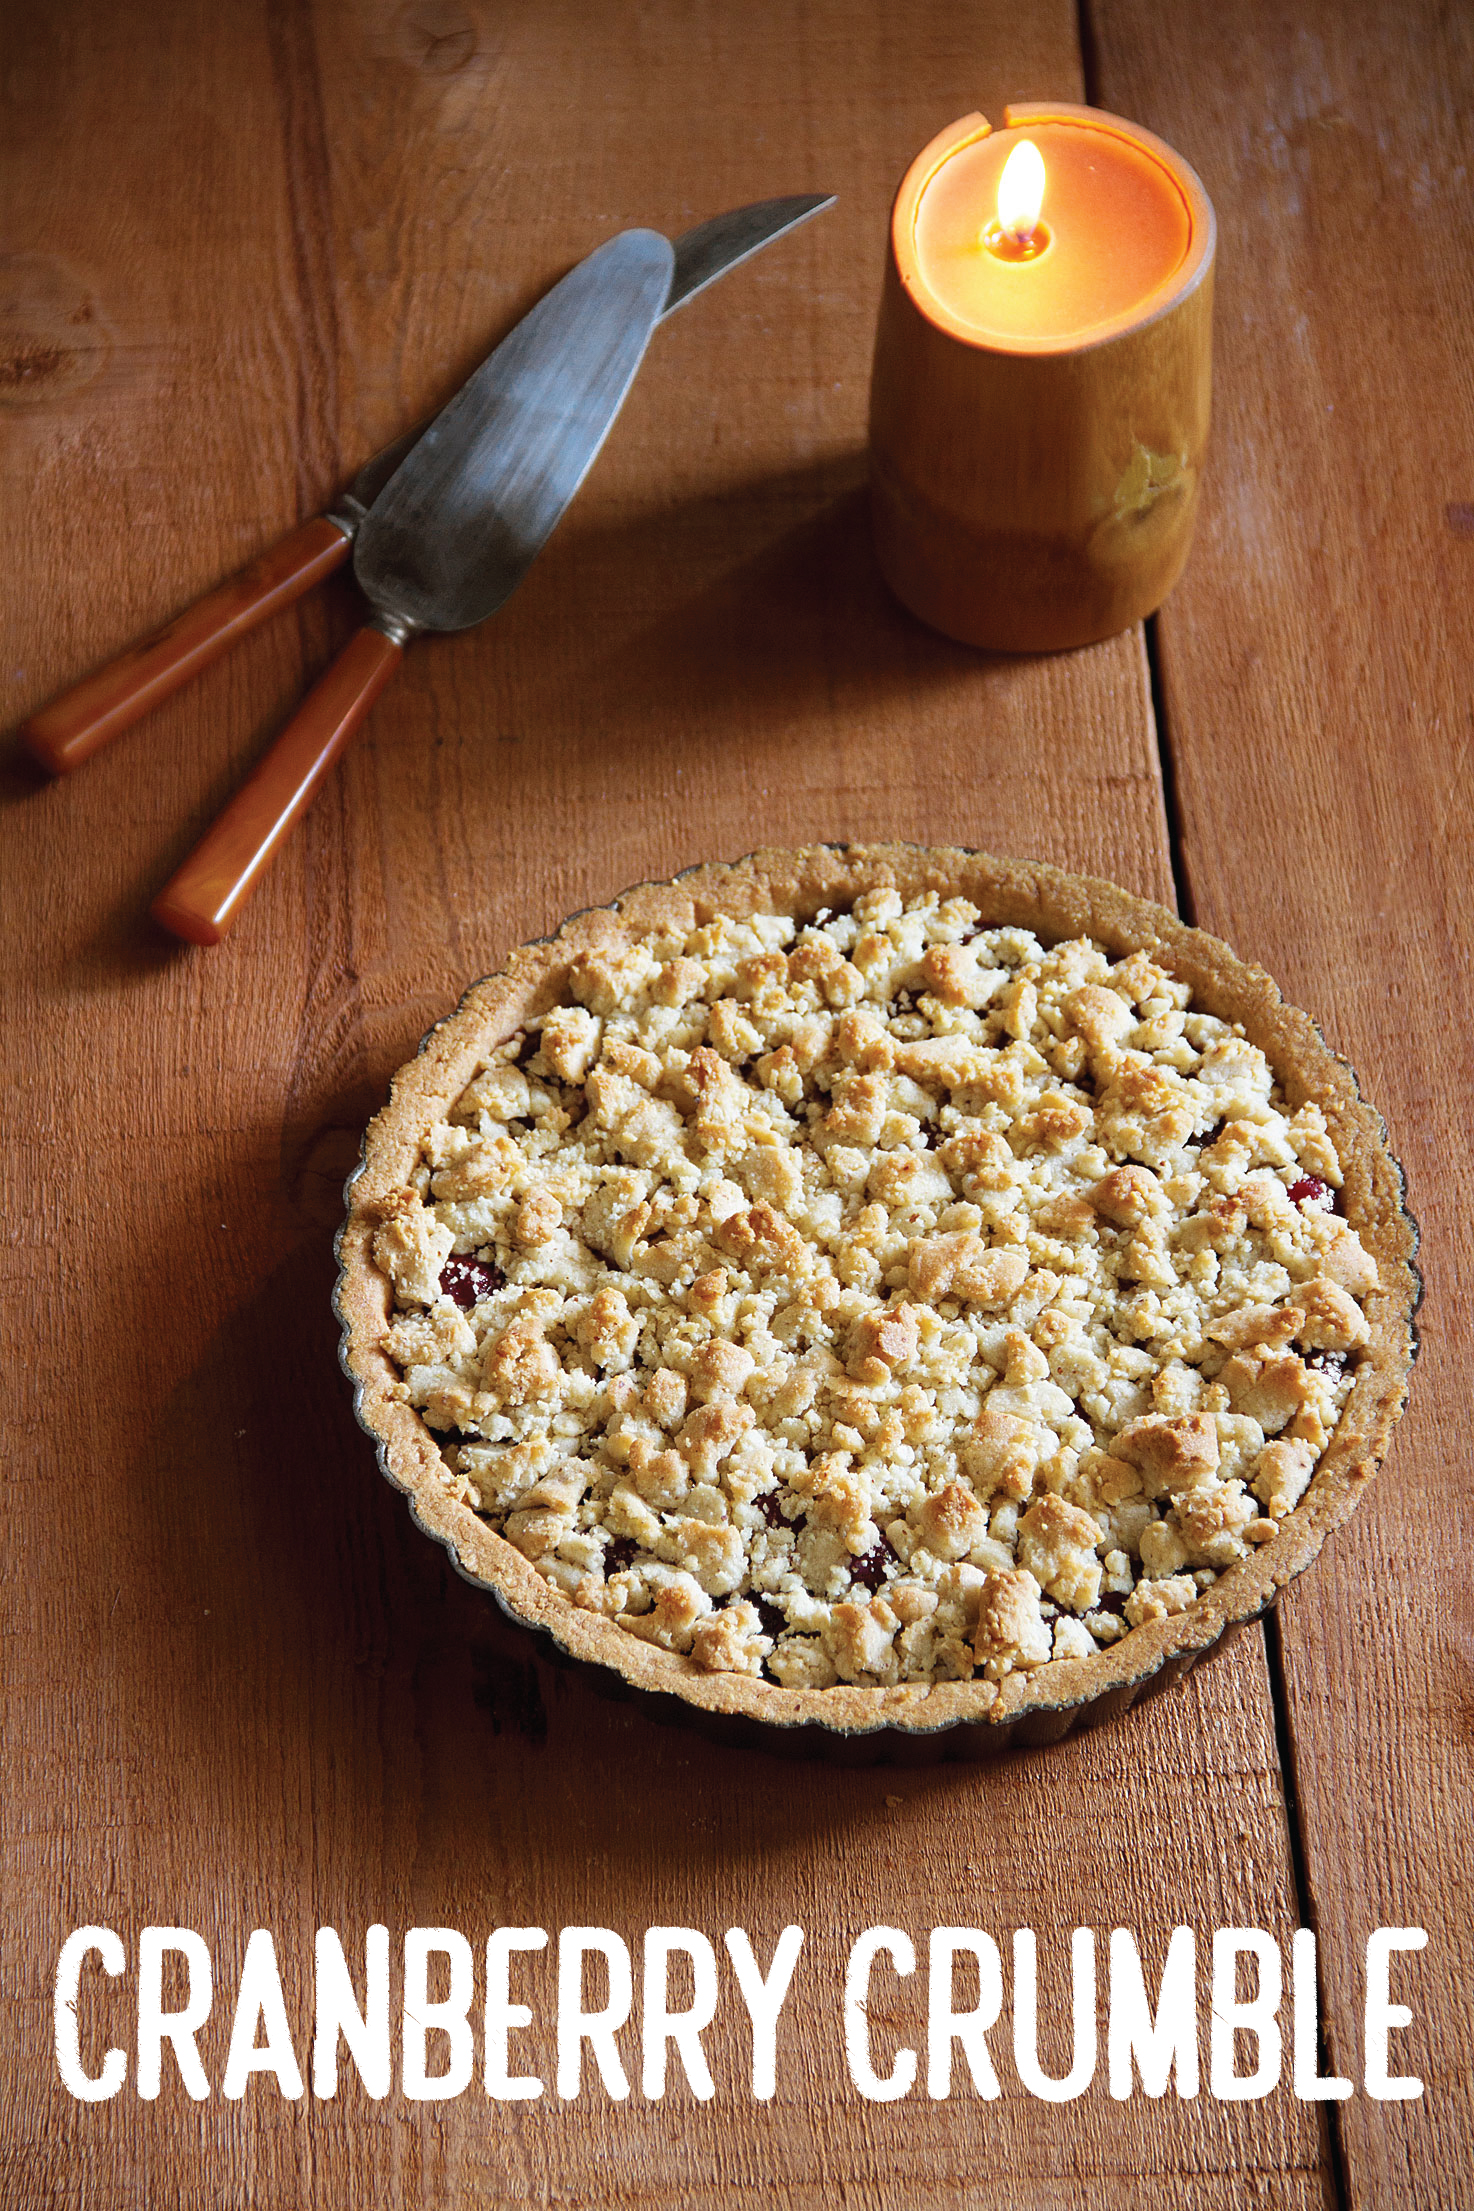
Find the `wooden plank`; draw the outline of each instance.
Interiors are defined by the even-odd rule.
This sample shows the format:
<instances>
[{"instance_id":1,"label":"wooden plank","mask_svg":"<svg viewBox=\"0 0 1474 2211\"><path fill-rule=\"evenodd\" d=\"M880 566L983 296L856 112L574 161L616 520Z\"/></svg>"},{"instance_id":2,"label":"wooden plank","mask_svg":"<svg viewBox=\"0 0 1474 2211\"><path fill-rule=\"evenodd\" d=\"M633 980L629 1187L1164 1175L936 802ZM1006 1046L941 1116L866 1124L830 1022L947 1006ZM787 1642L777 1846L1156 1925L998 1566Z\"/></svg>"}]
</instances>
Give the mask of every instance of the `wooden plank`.
<instances>
[{"instance_id":1,"label":"wooden plank","mask_svg":"<svg viewBox=\"0 0 1474 2211\"><path fill-rule=\"evenodd\" d=\"M1467 1999L1474 1949L1464 1898L1474 1869L1467 1698L1458 1670L1474 1621L1465 1561L1474 1524L1474 1479L1464 1450L1474 1277L1464 1224L1472 1200L1465 1102L1474 1072L1474 945L1467 885L1474 820L1469 667L1474 646L1474 403L1468 373L1474 268L1467 129L1474 74L1467 22L1428 4L1376 12L1305 0L1292 13L1246 0L1195 23L1190 83L1168 20L1143 0L1108 0L1097 10L1101 100L1162 131L1200 166L1222 221L1215 448L1199 546L1159 625L1187 873L1198 918L1268 965L1358 1068L1406 1165L1424 1240L1423 1348L1406 1420L1374 1495L1283 1612L1286 1676L1311 1896L1327 1945L1335 2069L1360 2081L1359 1958L1370 1928L1423 1926L1429 1949L1398 1964L1394 1986L1416 2015L1397 2068L1426 2080L1421 2101L1349 2101L1337 2113L1352 2204L1384 2207L1465 2203L1474 2156Z\"/></svg>"},{"instance_id":2,"label":"wooden plank","mask_svg":"<svg viewBox=\"0 0 1474 2211\"><path fill-rule=\"evenodd\" d=\"M348 602L281 623L63 788L8 770L9 993L13 1360L8 1702L3 1989L12 2021L0 2144L14 2204L461 2201L867 2203L1128 2206L1158 2187L1189 2208L1324 2200L1320 2128L1288 2092L1249 2104L1029 2099L1007 2071L1003 2102L862 2104L844 2076L834 1984L847 1941L866 1924L1033 1926L1056 1972L1072 1926L1135 1926L1154 1962L1173 1923L1292 1926L1296 1910L1262 1643L1256 1633L1123 1728L993 1770L845 1773L708 1749L550 1674L426 1543L376 1476L334 1368L329 1239L355 1133L427 1023L512 944L635 879L767 841L880 834L974 842L1104 871L1162 898L1172 886L1140 637L1048 663L993 663L920 631L874 580L860 494L869 343L890 190L910 154L957 111L1080 90L1073 10L813 5L480 9L167 5L140 41L79 15L17 29L8 207L25 246L83 274L114 349L89 383L29 389L6 467L14 715L254 550L430 398L566 263L622 223L684 223L773 190L837 188L842 206L663 331L581 504L506 614L483 632L417 650L358 751L222 951L199 957L158 943L141 910L322 654ZM763 1948L790 1918L810 1935L770 2107L745 2097L746 2035L728 2006L710 2037L719 2099L526 2105L280 2102L258 2082L244 2101L73 2104L51 2064L49 1984L62 1935L83 1921L199 1928L229 1993L250 1927L274 1929L297 2023L317 1924L355 1939L373 1918L405 1927L744 1925ZM529 1966L531 2061L549 2067L545 1960ZM218 2085L229 2020L214 2019L202 2043ZM126 2020L123 1988L101 2003L93 2032Z\"/></svg>"}]
</instances>

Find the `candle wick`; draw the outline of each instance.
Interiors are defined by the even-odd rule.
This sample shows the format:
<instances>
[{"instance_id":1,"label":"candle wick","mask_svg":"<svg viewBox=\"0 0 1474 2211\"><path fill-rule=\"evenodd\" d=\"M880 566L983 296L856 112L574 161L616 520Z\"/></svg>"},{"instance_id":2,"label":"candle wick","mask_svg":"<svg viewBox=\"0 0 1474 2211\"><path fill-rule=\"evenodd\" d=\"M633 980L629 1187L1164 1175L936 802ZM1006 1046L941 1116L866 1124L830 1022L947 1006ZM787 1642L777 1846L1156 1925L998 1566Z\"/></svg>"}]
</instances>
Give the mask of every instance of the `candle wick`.
<instances>
[{"instance_id":1,"label":"candle wick","mask_svg":"<svg viewBox=\"0 0 1474 2211\"><path fill-rule=\"evenodd\" d=\"M1052 242L1049 227L1040 217L1026 228L1012 226L1006 227L996 217L984 229L979 240L982 246L1005 261L1026 263L1035 260L1046 251Z\"/></svg>"}]
</instances>

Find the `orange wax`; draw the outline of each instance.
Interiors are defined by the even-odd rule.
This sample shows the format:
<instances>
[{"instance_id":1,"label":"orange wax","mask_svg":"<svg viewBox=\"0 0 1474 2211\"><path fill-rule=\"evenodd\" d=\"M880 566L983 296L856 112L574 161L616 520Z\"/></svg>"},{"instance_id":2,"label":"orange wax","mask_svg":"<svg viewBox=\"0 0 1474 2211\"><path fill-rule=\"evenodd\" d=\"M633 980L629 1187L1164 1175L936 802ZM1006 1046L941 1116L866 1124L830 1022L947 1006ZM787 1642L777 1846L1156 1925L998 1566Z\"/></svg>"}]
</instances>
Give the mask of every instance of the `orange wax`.
<instances>
[{"instance_id":1,"label":"orange wax","mask_svg":"<svg viewBox=\"0 0 1474 2211\"><path fill-rule=\"evenodd\" d=\"M880 569L905 606L945 635L996 651L1054 651L1109 638L1157 607L1178 579L1190 541L1208 429L1215 218L1199 179L1171 147L1130 121L1067 103L1030 103L1005 109L998 134L975 112L948 126L915 158L896 192L876 342L870 407L871 511ZM999 176L1026 141L1040 161L1019 163L1001 210ZM1042 165L1042 202L1034 229L1032 189Z\"/></svg>"},{"instance_id":2,"label":"orange wax","mask_svg":"<svg viewBox=\"0 0 1474 2211\"><path fill-rule=\"evenodd\" d=\"M1104 121L1039 120L993 134L980 117L978 131L945 153L915 199L906 287L923 313L954 336L1010 351L1055 351L1088 345L1148 318L1170 297L1193 243L1193 219L1182 185L1151 146ZM1011 152L1024 137L1036 144L1046 166L1039 252L1030 259L985 244L984 231L996 213L999 176Z\"/></svg>"}]
</instances>

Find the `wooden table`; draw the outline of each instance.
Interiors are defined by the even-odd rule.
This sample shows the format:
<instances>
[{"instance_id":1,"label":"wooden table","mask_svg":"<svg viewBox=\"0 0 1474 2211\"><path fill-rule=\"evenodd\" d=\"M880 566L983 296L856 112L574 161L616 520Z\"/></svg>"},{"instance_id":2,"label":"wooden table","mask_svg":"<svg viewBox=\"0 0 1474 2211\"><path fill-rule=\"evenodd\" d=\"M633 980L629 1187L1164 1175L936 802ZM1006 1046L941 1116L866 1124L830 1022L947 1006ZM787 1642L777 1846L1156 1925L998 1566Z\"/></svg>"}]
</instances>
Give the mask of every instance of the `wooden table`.
<instances>
[{"instance_id":1,"label":"wooden table","mask_svg":"<svg viewBox=\"0 0 1474 2211\"><path fill-rule=\"evenodd\" d=\"M484 630L420 648L227 946L196 954L154 933L145 906L353 620L347 586L273 626L74 779L46 788L16 754L4 763L8 1287L3 2196L9 2206L555 2204L1449 2206L1471 2204L1471 1698L1468 1113L1474 1021L1474 424L1468 126L1474 58L1455 9L1232 0L1190 13L1140 0L1025 5L686 0L156 1L145 13L63 0L10 25L1 138L11 254L0 289L8 720L155 623L321 504L359 460L437 398L562 268L624 224L671 229L773 191L833 188L840 206L663 330L586 493L514 602ZM376 1473L335 1367L331 1235L359 1129L426 1025L511 946L636 880L771 841L875 836L967 842L1101 872L1182 909L1270 967L1359 1068L1408 1167L1429 1284L1412 1406L1374 1495L1269 1625L1120 1727L997 1767L843 1773L709 1749L551 1675L421 1535ZM885 597L868 548L862 484L868 361L890 191L916 147L960 111L1086 95L1163 133L1202 173L1221 218L1216 420L1207 500L1189 573L1152 630L1054 660L990 660L925 633ZM746 1927L764 1957L786 1921L808 1930L768 2105L749 2097L747 2031L729 2000L709 2036L718 2094L516 2103L371 2101L351 2072L335 2101L218 2093L246 1935L271 1928L303 2063L318 1925L358 1952L372 1921L483 1933L497 1924ZM1002 2058L1002 2100L863 2102L844 2071L837 1989L849 1940L877 1923L1034 1928L1055 1990L1072 1926L1136 1928L1153 1973L1172 1925L1320 1929L1327 2064L1358 2084L1347 2103L1255 2102L1144 2100L1036 2101ZM63 1937L92 1922L122 1935L130 1972L87 1980L85 2051L129 2038L139 1930L192 1927L210 1944L220 1993L200 2046L215 2093L75 2102L52 2061L52 1984ZM1428 1930L1392 1977L1415 2017L1393 2046L1424 2097L1382 2104L1361 2093L1362 1957L1378 1925ZM527 1960L533 2069L551 2072L552 1968ZM921 2026L920 1976L880 2007L901 2039Z\"/></svg>"}]
</instances>

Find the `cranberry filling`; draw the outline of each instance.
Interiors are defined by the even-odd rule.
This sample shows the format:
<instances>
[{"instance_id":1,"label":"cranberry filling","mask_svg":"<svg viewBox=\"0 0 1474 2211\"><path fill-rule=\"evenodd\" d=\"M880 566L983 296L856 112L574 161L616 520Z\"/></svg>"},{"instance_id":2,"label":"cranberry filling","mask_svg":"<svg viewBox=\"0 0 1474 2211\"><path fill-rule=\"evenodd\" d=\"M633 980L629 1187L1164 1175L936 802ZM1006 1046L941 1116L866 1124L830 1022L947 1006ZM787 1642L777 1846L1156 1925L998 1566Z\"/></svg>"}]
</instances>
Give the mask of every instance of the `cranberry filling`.
<instances>
[{"instance_id":1,"label":"cranberry filling","mask_svg":"<svg viewBox=\"0 0 1474 2211\"><path fill-rule=\"evenodd\" d=\"M775 1641L788 1627L787 1618L780 1608L768 1599L757 1597L752 1600L755 1604L763 1633Z\"/></svg>"},{"instance_id":2,"label":"cranberry filling","mask_svg":"<svg viewBox=\"0 0 1474 2211\"><path fill-rule=\"evenodd\" d=\"M1320 1178L1313 1176L1302 1176L1289 1186L1288 1195L1292 1203L1299 1204L1310 1203L1321 1209L1326 1209L1326 1202L1330 1195L1329 1186Z\"/></svg>"},{"instance_id":3,"label":"cranberry filling","mask_svg":"<svg viewBox=\"0 0 1474 2211\"><path fill-rule=\"evenodd\" d=\"M898 1555L882 1531L869 1551L853 1560L850 1569L853 1580L873 1592L877 1590L884 1579L888 1565L898 1562Z\"/></svg>"},{"instance_id":4,"label":"cranberry filling","mask_svg":"<svg viewBox=\"0 0 1474 2211\"><path fill-rule=\"evenodd\" d=\"M756 1500L757 1508L768 1527L775 1529L786 1528L789 1524L781 1509L781 1493L775 1489L759 1496Z\"/></svg>"},{"instance_id":5,"label":"cranberry filling","mask_svg":"<svg viewBox=\"0 0 1474 2211\"><path fill-rule=\"evenodd\" d=\"M606 1577L627 1569L633 1562L637 1549L635 1540L627 1537L613 1538L606 1547L604 1561Z\"/></svg>"},{"instance_id":6,"label":"cranberry filling","mask_svg":"<svg viewBox=\"0 0 1474 2211\"><path fill-rule=\"evenodd\" d=\"M504 1285L506 1279L501 1269L495 1265L472 1257L452 1255L443 1269L439 1279L441 1293L450 1298L461 1310L469 1310Z\"/></svg>"},{"instance_id":7,"label":"cranberry filling","mask_svg":"<svg viewBox=\"0 0 1474 2211\"><path fill-rule=\"evenodd\" d=\"M1339 1381L1346 1371L1348 1364L1347 1354L1337 1350L1324 1349L1310 1352L1305 1359L1305 1365L1323 1372L1333 1381Z\"/></svg>"}]
</instances>

